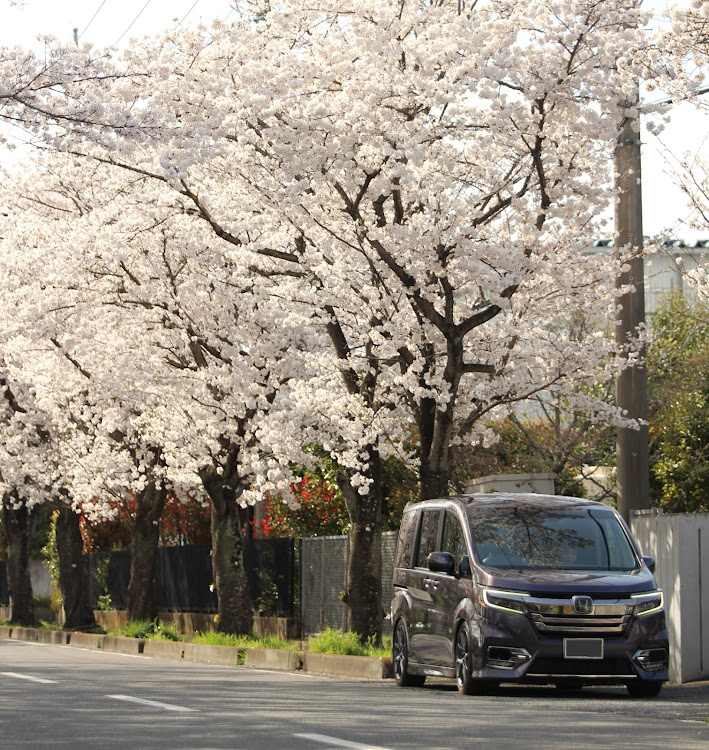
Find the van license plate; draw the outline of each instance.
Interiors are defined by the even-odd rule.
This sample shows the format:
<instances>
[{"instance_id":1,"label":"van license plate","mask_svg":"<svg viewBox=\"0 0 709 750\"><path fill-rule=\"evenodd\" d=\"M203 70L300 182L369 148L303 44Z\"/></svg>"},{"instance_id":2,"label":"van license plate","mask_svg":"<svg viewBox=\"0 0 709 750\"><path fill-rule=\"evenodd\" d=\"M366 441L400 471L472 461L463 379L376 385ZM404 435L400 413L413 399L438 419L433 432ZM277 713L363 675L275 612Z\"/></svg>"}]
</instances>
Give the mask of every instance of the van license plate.
<instances>
[{"instance_id":1,"label":"van license plate","mask_svg":"<svg viewBox=\"0 0 709 750\"><path fill-rule=\"evenodd\" d=\"M564 658L569 659L603 659L604 642L603 639L587 638L575 638L573 639L564 639L563 645L564 651Z\"/></svg>"}]
</instances>

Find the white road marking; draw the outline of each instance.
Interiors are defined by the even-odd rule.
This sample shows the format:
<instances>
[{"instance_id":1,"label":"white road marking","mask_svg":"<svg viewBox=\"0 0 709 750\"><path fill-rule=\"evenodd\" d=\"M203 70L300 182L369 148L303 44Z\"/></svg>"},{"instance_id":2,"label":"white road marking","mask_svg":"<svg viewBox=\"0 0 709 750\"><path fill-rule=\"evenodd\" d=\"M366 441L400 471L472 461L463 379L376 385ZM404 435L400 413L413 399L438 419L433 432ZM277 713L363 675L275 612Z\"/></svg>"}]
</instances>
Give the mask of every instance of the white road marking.
<instances>
[{"instance_id":1,"label":"white road marking","mask_svg":"<svg viewBox=\"0 0 709 750\"><path fill-rule=\"evenodd\" d=\"M318 734L295 734L294 736L301 738L328 745L333 748L347 748L353 750L386 750L388 749L375 746L353 742L341 739Z\"/></svg>"},{"instance_id":2,"label":"white road marking","mask_svg":"<svg viewBox=\"0 0 709 750\"><path fill-rule=\"evenodd\" d=\"M43 678L35 677L19 673L11 672L2 672L1 675L14 678L21 679L44 684L57 684L57 681Z\"/></svg>"},{"instance_id":3,"label":"white road marking","mask_svg":"<svg viewBox=\"0 0 709 750\"><path fill-rule=\"evenodd\" d=\"M113 695L107 695L108 698L154 707L161 708L168 711L183 712L195 712L198 710L173 704L164 703L140 698L132 696L117 694Z\"/></svg>"}]
</instances>

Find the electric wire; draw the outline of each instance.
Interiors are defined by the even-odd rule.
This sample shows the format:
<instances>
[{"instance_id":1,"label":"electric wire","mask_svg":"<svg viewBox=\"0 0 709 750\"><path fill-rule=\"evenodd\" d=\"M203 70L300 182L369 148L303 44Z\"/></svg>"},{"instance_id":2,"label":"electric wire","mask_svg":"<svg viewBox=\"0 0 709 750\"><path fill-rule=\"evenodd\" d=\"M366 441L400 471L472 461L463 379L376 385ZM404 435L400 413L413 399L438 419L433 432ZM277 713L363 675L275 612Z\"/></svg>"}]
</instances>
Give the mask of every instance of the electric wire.
<instances>
[{"instance_id":1,"label":"electric wire","mask_svg":"<svg viewBox=\"0 0 709 750\"><path fill-rule=\"evenodd\" d=\"M201 0L195 0L195 1L187 12L182 18L176 25L175 28L179 28L186 19L189 16L196 6L200 1Z\"/></svg>"},{"instance_id":2,"label":"electric wire","mask_svg":"<svg viewBox=\"0 0 709 750\"><path fill-rule=\"evenodd\" d=\"M104 6L108 0L102 0L98 8L82 32L78 35L77 40L81 38L85 33L91 25L101 10Z\"/></svg>"},{"instance_id":3,"label":"electric wire","mask_svg":"<svg viewBox=\"0 0 709 750\"><path fill-rule=\"evenodd\" d=\"M117 46L124 37L137 21L153 0L147 0L145 4L130 24L116 41L113 46Z\"/></svg>"}]
</instances>

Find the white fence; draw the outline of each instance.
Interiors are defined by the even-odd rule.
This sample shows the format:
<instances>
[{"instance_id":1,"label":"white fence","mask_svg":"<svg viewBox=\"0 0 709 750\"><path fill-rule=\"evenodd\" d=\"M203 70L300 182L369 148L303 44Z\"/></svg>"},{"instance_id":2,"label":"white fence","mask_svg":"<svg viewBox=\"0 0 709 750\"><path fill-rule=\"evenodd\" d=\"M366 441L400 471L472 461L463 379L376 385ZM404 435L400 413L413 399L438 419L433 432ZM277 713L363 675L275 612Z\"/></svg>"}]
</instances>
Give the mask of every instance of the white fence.
<instances>
[{"instance_id":1,"label":"white fence","mask_svg":"<svg viewBox=\"0 0 709 750\"><path fill-rule=\"evenodd\" d=\"M655 578L664 592L670 642L670 681L680 683L709 678L709 514L645 514L641 512L635 514L631 521L632 531L644 554L653 556L657 563Z\"/></svg>"}]
</instances>

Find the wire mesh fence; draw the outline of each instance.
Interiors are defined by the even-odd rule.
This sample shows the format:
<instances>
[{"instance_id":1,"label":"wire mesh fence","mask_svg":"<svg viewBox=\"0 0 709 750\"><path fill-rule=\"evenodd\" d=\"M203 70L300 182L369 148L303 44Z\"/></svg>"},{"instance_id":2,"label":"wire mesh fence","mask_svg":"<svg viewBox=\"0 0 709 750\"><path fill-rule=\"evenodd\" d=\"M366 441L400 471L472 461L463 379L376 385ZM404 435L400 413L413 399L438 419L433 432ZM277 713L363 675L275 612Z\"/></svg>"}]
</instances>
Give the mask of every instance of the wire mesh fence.
<instances>
[{"instance_id":1,"label":"wire mesh fence","mask_svg":"<svg viewBox=\"0 0 709 750\"><path fill-rule=\"evenodd\" d=\"M300 570L301 574L301 627L304 635L310 635L321 632L327 628L347 630L347 606L341 602L342 593L347 589L347 573L350 550L348 536L330 536L305 538L301 540ZM383 532L382 537L382 608L384 612L389 612L392 595L392 575L397 532ZM388 618L384 622L384 631L388 631Z\"/></svg>"}]
</instances>

